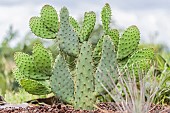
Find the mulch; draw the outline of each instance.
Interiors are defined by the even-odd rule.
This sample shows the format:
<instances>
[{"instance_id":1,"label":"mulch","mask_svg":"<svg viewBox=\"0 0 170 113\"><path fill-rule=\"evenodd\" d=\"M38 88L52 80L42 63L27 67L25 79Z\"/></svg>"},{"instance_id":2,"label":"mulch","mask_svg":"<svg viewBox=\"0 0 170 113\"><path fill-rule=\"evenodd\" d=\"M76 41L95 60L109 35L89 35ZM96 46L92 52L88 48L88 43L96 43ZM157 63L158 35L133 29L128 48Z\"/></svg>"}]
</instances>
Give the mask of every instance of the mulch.
<instances>
[{"instance_id":1,"label":"mulch","mask_svg":"<svg viewBox=\"0 0 170 113\"><path fill-rule=\"evenodd\" d=\"M97 108L99 109L93 110L73 110L75 109L71 106L62 104L50 105L43 105L45 104L39 105L31 105L25 108L20 108L22 107L17 108L9 107L1 109L0 108L0 113L128 113L126 112L121 112L117 111L115 107L115 103L107 102L109 103L101 103L97 105ZM149 112L152 113L170 113L170 108L167 106L163 106L157 105Z\"/></svg>"}]
</instances>

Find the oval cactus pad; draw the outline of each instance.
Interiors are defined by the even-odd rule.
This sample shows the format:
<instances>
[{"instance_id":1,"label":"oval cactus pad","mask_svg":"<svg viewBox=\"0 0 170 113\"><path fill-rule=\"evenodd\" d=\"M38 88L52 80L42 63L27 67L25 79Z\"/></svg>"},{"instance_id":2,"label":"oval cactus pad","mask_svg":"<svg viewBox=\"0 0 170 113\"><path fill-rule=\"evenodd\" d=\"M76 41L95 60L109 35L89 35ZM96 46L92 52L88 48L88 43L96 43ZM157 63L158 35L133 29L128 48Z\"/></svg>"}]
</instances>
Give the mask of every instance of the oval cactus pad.
<instances>
[{"instance_id":1,"label":"oval cactus pad","mask_svg":"<svg viewBox=\"0 0 170 113\"><path fill-rule=\"evenodd\" d=\"M126 29L122 36L119 40L118 47L117 55L117 59L122 59L126 57L134 51L137 47L139 43L140 37L140 33L137 27L133 25L134 26L130 26L127 30Z\"/></svg>"}]
</instances>

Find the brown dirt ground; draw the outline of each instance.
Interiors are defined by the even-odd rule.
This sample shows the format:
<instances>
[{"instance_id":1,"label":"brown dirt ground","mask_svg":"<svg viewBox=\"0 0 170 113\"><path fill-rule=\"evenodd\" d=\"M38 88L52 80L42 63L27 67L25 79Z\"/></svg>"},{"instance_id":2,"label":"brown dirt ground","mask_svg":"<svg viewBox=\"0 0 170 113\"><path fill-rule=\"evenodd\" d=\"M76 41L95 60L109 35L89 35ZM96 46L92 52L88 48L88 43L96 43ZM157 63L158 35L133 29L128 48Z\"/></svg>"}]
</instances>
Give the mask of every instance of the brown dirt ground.
<instances>
[{"instance_id":1,"label":"brown dirt ground","mask_svg":"<svg viewBox=\"0 0 170 113\"><path fill-rule=\"evenodd\" d=\"M101 103L97 105L98 107L98 109L89 111L87 110L74 110L72 106L68 106L63 104L49 105L30 105L29 107L23 108L13 108L11 107L3 109L0 109L0 113L128 113L126 112L122 112L116 111L115 104L113 103ZM149 112L152 113L170 113L170 107L166 106L162 106L156 105L154 109Z\"/></svg>"}]
</instances>

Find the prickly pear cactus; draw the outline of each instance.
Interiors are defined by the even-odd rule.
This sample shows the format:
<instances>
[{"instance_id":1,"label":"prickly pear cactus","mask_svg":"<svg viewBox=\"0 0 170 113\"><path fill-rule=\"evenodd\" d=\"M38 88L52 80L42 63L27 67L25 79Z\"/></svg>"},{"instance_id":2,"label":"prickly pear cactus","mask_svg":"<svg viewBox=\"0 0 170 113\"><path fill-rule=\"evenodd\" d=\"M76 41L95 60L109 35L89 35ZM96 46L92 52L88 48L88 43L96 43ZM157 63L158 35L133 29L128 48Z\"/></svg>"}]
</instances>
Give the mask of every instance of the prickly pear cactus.
<instances>
[{"instance_id":1,"label":"prickly pear cactus","mask_svg":"<svg viewBox=\"0 0 170 113\"><path fill-rule=\"evenodd\" d=\"M30 79L22 79L20 80L20 84L25 90L26 91L30 93L30 94L37 95L42 95L49 94L51 92L50 85L45 81L38 81Z\"/></svg>"},{"instance_id":2,"label":"prickly pear cactus","mask_svg":"<svg viewBox=\"0 0 170 113\"><path fill-rule=\"evenodd\" d=\"M133 25L126 29L120 38L118 30L110 28L111 16L111 9L109 4L105 4L102 10L101 14L102 22L104 33L98 42L95 48L93 50L89 41L88 40L95 25L96 20L96 16L94 12L86 12L84 15L84 20L81 26L73 17L69 16L69 13L66 7L63 7L60 11L60 22L58 22L58 16L54 8L48 5L44 6L41 11L41 17L33 17L30 21L30 27L33 33L38 36L44 38L55 38L60 51L60 53L56 58L53 68L53 70L51 73L51 64L52 60L50 52L48 51L40 45L34 46L33 51L33 55L29 55L21 53L15 55L15 60L17 65L17 69L13 71L19 83L27 89L31 93L36 92L40 88L44 89L46 94L48 91L48 87L44 87L44 81L46 81L50 78L50 85L53 92L63 101L67 103L71 104L77 109L87 109L89 110L94 109L93 105L96 104L97 96L105 92L100 83L102 82L109 90L113 90L107 86L106 80L110 81L110 76L115 82L117 78L117 64L121 64L121 69L129 68L136 71L138 69L133 67L134 65L138 64L141 69L145 69L149 66L147 62L151 60L154 54L151 49L138 49L139 39L140 41L140 35L139 31L137 27ZM35 87L31 86L31 88L25 84L27 83L33 83ZM73 66L67 58L71 58L69 57L73 58ZM43 92L43 90L38 92Z\"/></svg>"},{"instance_id":3,"label":"prickly pear cactus","mask_svg":"<svg viewBox=\"0 0 170 113\"><path fill-rule=\"evenodd\" d=\"M78 35L79 37L79 41L81 42L86 41L88 40L90 35L94 28L96 20L96 14L92 11L88 12L85 12L84 16L84 20L82 25L80 28L80 26L76 20L72 17L71 16L69 20L70 20L71 27L72 26Z\"/></svg>"},{"instance_id":4,"label":"prickly pear cactus","mask_svg":"<svg viewBox=\"0 0 170 113\"><path fill-rule=\"evenodd\" d=\"M86 12L84 15L84 19L82 27L80 31L80 42L87 41L87 39L88 39L90 34L94 28L96 20L96 16L94 12L90 11L92 12Z\"/></svg>"},{"instance_id":5,"label":"prickly pear cactus","mask_svg":"<svg viewBox=\"0 0 170 113\"><path fill-rule=\"evenodd\" d=\"M29 25L31 29L31 30L36 36L49 39L53 39L57 36L56 35L55 33L51 31L47 28L46 27L42 21L43 20L39 17L32 17L30 20L30 25Z\"/></svg>"},{"instance_id":6,"label":"prickly pear cactus","mask_svg":"<svg viewBox=\"0 0 170 113\"><path fill-rule=\"evenodd\" d=\"M14 59L17 67L13 70L13 72L15 76L16 79L24 89L28 92L32 94L40 94L38 95L46 94L50 93L50 87L47 81L50 77L51 76L52 60L52 53L48 50L41 45L43 44L37 43L36 43L33 48L33 52L32 55L30 55L20 52L16 52L14 55ZM33 85L35 86L33 87L32 85ZM33 83L31 84L29 83Z\"/></svg>"},{"instance_id":7,"label":"prickly pear cactus","mask_svg":"<svg viewBox=\"0 0 170 113\"><path fill-rule=\"evenodd\" d=\"M109 30L108 34L111 38L115 47L115 51L119 50L118 49L119 37L119 31L116 29L112 29L110 30Z\"/></svg>"},{"instance_id":8,"label":"prickly pear cactus","mask_svg":"<svg viewBox=\"0 0 170 113\"><path fill-rule=\"evenodd\" d=\"M74 83L72 77L71 79L71 74L68 67L66 62L64 58L59 54L56 59L54 65L53 69L53 73L50 79L51 83L51 87L53 92L62 100L68 103L73 104L74 94Z\"/></svg>"},{"instance_id":9,"label":"prickly pear cactus","mask_svg":"<svg viewBox=\"0 0 170 113\"><path fill-rule=\"evenodd\" d=\"M106 81L109 81L105 79L110 79L110 77L109 76L113 77L115 79L117 77L116 68L117 62L116 58L116 54L114 46L112 41L110 37L111 36L105 35L107 36L104 36L103 44L102 47L103 45L102 49L101 58L96 71L96 82L95 84L96 92L101 93L103 92L103 88L100 84L101 81L105 86L107 84ZM100 82L97 81L100 80ZM109 73L110 75L108 75Z\"/></svg>"},{"instance_id":10,"label":"prickly pear cactus","mask_svg":"<svg viewBox=\"0 0 170 113\"><path fill-rule=\"evenodd\" d=\"M69 22L69 13L66 7L63 7L60 12L60 28L58 33L57 38L59 45L60 49L66 53L70 55L77 56L79 52L79 41L78 37L76 33L70 25Z\"/></svg>"},{"instance_id":11,"label":"prickly pear cactus","mask_svg":"<svg viewBox=\"0 0 170 113\"><path fill-rule=\"evenodd\" d=\"M112 11L111 13L111 9L110 6L107 2L103 8L102 7L101 15L102 23L105 34L109 34L108 33L110 29L109 24L110 26Z\"/></svg>"},{"instance_id":12,"label":"prickly pear cactus","mask_svg":"<svg viewBox=\"0 0 170 113\"><path fill-rule=\"evenodd\" d=\"M138 46L140 38L140 33L137 27L135 26L131 26L126 30L125 30L122 36L119 40L118 44L117 59L122 59L126 57L132 53L134 51L135 51Z\"/></svg>"},{"instance_id":13,"label":"prickly pear cactus","mask_svg":"<svg viewBox=\"0 0 170 113\"><path fill-rule=\"evenodd\" d=\"M141 70L147 72L151 66L153 64L151 63L154 57L154 53L153 49L143 48L144 49L140 49L134 52L130 57L124 67L124 69L128 69L129 70L129 74L130 73L137 76L141 73L138 72L141 71Z\"/></svg>"},{"instance_id":14,"label":"prickly pear cactus","mask_svg":"<svg viewBox=\"0 0 170 113\"><path fill-rule=\"evenodd\" d=\"M78 21L77 23L77 19L76 21L73 17L70 16L69 18L69 22L74 29L77 34L79 35L80 31L80 27Z\"/></svg>"},{"instance_id":15,"label":"prickly pear cactus","mask_svg":"<svg viewBox=\"0 0 170 113\"><path fill-rule=\"evenodd\" d=\"M41 13L41 17L32 17L29 22L30 27L32 32L37 36L43 38L52 39L56 38L56 33L58 32L59 28L58 15L56 11L53 7L49 5L46 5L42 8Z\"/></svg>"},{"instance_id":16,"label":"prickly pear cactus","mask_svg":"<svg viewBox=\"0 0 170 113\"><path fill-rule=\"evenodd\" d=\"M91 45L86 42L84 42L81 47L80 53L78 59L77 58L76 72L75 89L75 108L77 109L81 108L82 109L93 109L93 104L95 104L95 99L94 90L95 92L94 77L93 63L92 54L92 50Z\"/></svg>"},{"instance_id":17,"label":"prickly pear cactus","mask_svg":"<svg viewBox=\"0 0 170 113\"><path fill-rule=\"evenodd\" d=\"M41 10L41 14L40 12L41 16L41 18L45 26L49 29L55 33L57 33L59 29L59 26L58 15L56 11L53 7L49 5L47 5L43 6L43 8Z\"/></svg>"},{"instance_id":18,"label":"prickly pear cactus","mask_svg":"<svg viewBox=\"0 0 170 113\"><path fill-rule=\"evenodd\" d=\"M91 45L86 42L85 41L81 47L81 48L79 56L77 60L76 68L75 70L76 76L74 82L71 73L69 69L68 65L62 55L58 55L54 66L53 73L51 79L51 84L53 92L55 92L56 95L64 101L68 103L70 103L74 105L75 109L93 109L93 104L95 104L95 99L94 89L95 91L94 82L94 75L92 54Z\"/></svg>"},{"instance_id":19,"label":"prickly pear cactus","mask_svg":"<svg viewBox=\"0 0 170 113\"><path fill-rule=\"evenodd\" d=\"M99 40L94 50L93 55L93 56L97 61L98 63L100 56L101 58L102 47L103 43L103 39L105 38L102 38L106 35L103 35ZM114 29L113 29L109 31L108 34L112 40L113 44L115 48L115 51L117 51L119 38L119 34L118 30Z\"/></svg>"}]
</instances>

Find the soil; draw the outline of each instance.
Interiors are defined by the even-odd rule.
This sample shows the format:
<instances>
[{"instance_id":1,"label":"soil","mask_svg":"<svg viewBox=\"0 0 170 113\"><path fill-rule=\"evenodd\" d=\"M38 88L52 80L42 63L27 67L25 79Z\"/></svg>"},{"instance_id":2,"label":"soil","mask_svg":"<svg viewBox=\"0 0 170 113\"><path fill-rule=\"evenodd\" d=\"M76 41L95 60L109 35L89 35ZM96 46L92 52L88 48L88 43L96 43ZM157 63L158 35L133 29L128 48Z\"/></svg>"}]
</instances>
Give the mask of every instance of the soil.
<instances>
[{"instance_id":1,"label":"soil","mask_svg":"<svg viewBox=\"0 0 170 113\"><path fill-rule=\"evenodd\" d=\"M116 110L117 106L116 104L112 102L102 103L101 103L96 106L96 110L76 110L71 106L60 103L60 101L55 101L55 102L53 101L58 99L54 97L55 96L47 98L43 98L27 101L26 103L18 104L9 104L4 100L2 96L0 96L0 113L129 113L125 111L123 112L121 112ZM150 105L152 106L149 108L152 108L149 113L170 113L170 106Z\"/></svg>"},{"instance_id":2,"label":"soil","mask_svg":"<svg viewBox=\"0 0 170 113\"><path fill-rule=\"evenodd\" d=\"M49 105L41 104L43 105L30 105L26 107L8 107L0 109L0 113L128 113L126 112L122 112L116 111L115 104L113 103L101 103L97 105L98 109L89 111L87 110L74 110L72 106L68 106L63 104ZM162 106L156 105L158 106L155 106L153 110L150 111L150 113L170 113L170 108L167 106Z\"/></svg>"}]
</instances>

